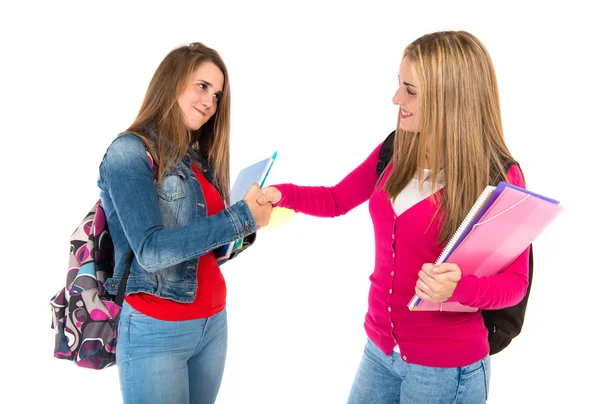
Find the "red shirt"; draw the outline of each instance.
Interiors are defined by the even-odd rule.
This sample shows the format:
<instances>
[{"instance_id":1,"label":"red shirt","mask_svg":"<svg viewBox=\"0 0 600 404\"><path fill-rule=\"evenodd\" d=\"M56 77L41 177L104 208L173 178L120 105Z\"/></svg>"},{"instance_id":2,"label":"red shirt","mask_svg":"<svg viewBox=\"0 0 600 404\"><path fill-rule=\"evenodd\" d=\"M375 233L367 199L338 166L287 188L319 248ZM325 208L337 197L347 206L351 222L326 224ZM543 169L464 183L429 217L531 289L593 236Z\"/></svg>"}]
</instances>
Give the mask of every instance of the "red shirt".
<instances>
[{"instance_id":1,"label":"red shirt","mask_svg":"<svg viewBox=\"0 0 600 404\"><path fill-rule=\"evenodd\" d=\"M209 317L223 310L226 304L226 285L213 251L199 257L197 272L197 280L198 286L195 300L191 303L181 303L144 293L138 293L126 296L124 300L135 309L146 315L160 320L173 321L182 321ZM200 184L204 196L208 216L216 214L225 209L224 203L218 191L194 165L193 171Z\"/></svg>"}]
</instances>

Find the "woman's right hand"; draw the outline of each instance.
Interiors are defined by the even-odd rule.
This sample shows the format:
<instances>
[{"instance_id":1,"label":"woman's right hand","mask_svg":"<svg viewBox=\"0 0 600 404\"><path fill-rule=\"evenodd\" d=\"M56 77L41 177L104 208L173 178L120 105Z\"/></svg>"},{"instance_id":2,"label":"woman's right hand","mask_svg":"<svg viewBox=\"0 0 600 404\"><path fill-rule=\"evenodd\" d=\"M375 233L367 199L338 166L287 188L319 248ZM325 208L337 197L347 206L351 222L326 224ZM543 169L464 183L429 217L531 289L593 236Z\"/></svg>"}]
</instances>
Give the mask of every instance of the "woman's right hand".
<instances>
[{"instance_id":1,"label":"woman's right hand","mask_svg":"<svg viewBox=\"0 0 600 404\"><path fill-rule=\"evenodd\" d=\"M263 193L260 188L258 184L254 183L250 188L246 194L243 199L247 204L250 209L257 226L257 228L263 227L268 225L273 208L271 203L258 204L257 200L264 197Z\"/></svg>"},{"instance_id":2,"label":"woman's right hand","mask_svg":"<svg viewBox=\"0 0 600 404\"><path fill-rule=\"evenodd\" d=\"M266 187L261 189L263 196L256 201L261 205L263 205L267 203L276 204L281 200L282 196L281 192L276 188L274 187Z\"/></svg>"}]
</instances>

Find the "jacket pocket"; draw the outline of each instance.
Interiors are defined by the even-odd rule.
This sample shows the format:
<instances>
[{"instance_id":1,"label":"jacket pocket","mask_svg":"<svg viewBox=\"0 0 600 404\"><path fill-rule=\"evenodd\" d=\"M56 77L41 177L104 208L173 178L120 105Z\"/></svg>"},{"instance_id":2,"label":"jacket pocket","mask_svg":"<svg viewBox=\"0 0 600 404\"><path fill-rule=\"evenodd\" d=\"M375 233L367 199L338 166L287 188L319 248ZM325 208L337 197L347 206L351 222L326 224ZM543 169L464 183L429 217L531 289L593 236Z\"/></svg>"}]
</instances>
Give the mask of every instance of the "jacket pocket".
<instances>
[{"instance_id":1,"label":"jacket pocket","mask_svg":"<svg viewBox=\"0 0 600 404\"><path fill-rule=\"evenodd\" d=\"M156 186L156 190L158 197L168 202L171 202L186 196L185 181L185 174L180 170L175 170L164 177L161 183Z\"/></svg>"},{"instance_id":2,"label":"jacket pocket","mask_svg":"<svg viewBox=\"0 0 600 404\"><path fill-rule=\"evenodd\" d=\"M177 227L179 212L184 199L186 196L185 174L179 170L175 170L164 177L161 183L156 186L156 190L158 198L160 211L161 211L164 227L171 228Z\"/></svg>"}]
</instances>

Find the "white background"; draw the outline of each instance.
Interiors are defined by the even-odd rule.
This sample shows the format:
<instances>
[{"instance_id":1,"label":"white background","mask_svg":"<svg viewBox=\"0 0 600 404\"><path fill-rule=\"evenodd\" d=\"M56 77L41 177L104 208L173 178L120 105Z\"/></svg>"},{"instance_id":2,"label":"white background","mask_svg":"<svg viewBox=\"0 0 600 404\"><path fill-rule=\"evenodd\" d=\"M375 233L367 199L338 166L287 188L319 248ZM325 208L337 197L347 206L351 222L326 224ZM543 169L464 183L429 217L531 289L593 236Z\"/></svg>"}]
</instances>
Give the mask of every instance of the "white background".
<instances>
[{"instance_id":1,"label":"white background","mask_svg":"<svg viewBox=\"0 0 600 404\"><path fill-rule=\"evenodd\" d=\"M0 5L0 103L2 192L0 214L3 327L0 402L65 403L85 393L85 403L120 403L117 368L94 372L52 358L53 336L48 300L64 283L70 234L99 195L96 185L98 165L110 141L133 121L154 68L173 47L196 40L218 49L229 68L232 88L232 180L239 169L278 150L279 155L268 182L293 182L304 185L333 185L359 164L396 125L397 108L390 103L396 88L396 74L404 46L424 33L447 29L466 29L480 38L488 48L497 69L506 141L525 172L529 188L561 200L566 210L535 243L536 271L524 331L504 352L492 358L492 379L489 403L598 403L598 346L593 329L598 310L598 216L596 164L598 151L598 17L582 2L497 2L495 7L483 2L418 1L370 2L236 2L218 1L98 2L23 1ZM338 219L318 219L296 214L284 227L261 230L256 245L222 269L228 282L229 353L218 403L345 403L366 339L363 323L374 257L372 228L366 204Z\"/></svg>"}]
</instances>

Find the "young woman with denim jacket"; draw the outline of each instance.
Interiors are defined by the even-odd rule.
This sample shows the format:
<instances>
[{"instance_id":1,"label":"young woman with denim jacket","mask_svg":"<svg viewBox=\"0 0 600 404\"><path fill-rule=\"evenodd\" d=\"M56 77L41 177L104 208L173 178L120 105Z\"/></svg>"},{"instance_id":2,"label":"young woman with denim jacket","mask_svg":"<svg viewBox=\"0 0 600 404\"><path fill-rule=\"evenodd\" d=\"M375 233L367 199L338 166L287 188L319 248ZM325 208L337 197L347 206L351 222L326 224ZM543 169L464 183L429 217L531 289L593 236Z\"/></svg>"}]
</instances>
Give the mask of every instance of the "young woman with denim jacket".
<instances>
[{"instance_id":1,"label":"young woman with denim jacket","mask_svg":"<svg viewBox=\"0 0 600 404\"><path fill-rule=\"evenodd\" d=\"M375 267L372 275L365 324L368 340L348 400L349 404L439 403L480 404L487 400L490 373L488 333L480 313L410 311L407 305L415 293L427 302L452 301L480 309L495 309L516 305L525 295L528 283L528 249L500 274L481 278L471 275L462 275L460 268L453 263L433 264L484 188L499 176L504 180L524 188L524 179L517 164L504 173L504 162L513 160L503 138L497 83L491 58L479 40L467 32L434 32L417 39L405 49L398 76L399 87L392 100L399 110L393 157L380 179L376 173L381 144L354 170L334 187L306 187L284 184L263 188L265 202L317 216L334 217L345 213L368 200L375 233Z\"/></svg>"},{"instance_id":2,"label":"young woman with denim jacket","mask_svg":"<svg viewBox=\"0 0 600 404\"><path fill-rule=\"evenodd\" d=\"M241 201L229 206L229 158L230 90L226 67L217 52L197 42L174 49L168 54L154 73L137 117L132 125L111 143L101 163L98 183L115 249L115 274L106 283L107 291L116 294L129 252L134 252L118 329L117 362L124 403L215 403L224 370L227 342L227 325L225 305L226 285L218 266L233 256L217 260L215 250L235 240L244 239L242 251L253 243L257 229L268 224L272 206L258 206L256 199L262 195L256 183Z\"/></svg>"}]
</instances>

